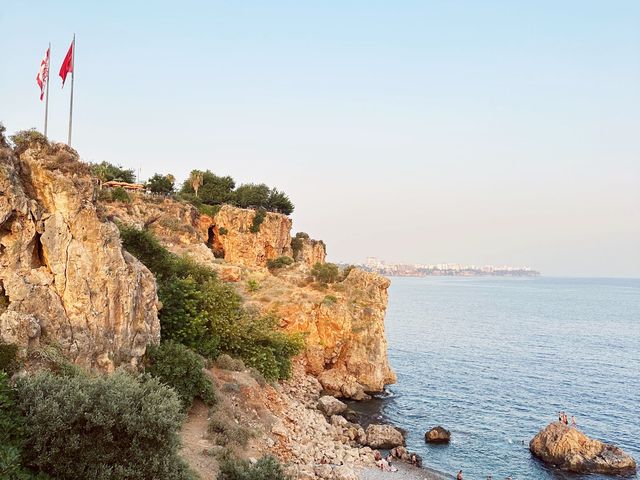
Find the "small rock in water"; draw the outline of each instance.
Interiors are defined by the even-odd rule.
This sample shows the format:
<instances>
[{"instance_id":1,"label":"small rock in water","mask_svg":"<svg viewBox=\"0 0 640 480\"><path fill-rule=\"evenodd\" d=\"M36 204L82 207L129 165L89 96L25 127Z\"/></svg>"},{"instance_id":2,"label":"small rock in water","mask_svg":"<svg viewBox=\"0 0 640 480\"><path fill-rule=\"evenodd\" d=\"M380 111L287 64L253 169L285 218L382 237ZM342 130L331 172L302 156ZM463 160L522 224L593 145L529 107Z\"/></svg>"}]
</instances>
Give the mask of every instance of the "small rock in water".
<instances>
[{"instance_id":1,"label":"small rock in water","mask_svg":"<svg viewBox=\"0 0 640 480\"><path fill-rule=\"evenodd\" d=\"M425 441L429 443L449 443L451 435L450 431L440 426L437 426L425 433Z\"/></svg>"}]
</instances>

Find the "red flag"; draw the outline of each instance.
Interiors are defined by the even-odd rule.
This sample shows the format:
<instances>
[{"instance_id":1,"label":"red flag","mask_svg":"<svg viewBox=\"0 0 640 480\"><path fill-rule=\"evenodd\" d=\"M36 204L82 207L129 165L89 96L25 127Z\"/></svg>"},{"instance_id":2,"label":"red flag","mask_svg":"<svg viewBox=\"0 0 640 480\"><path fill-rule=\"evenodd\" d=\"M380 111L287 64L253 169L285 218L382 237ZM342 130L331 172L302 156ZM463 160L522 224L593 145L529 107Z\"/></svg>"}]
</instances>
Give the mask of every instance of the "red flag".
<instances>
[{"instance_id":1,"label":"red flag","mask_svg":"<svg viewBox=\"0 0 640 480\"><path fill-rule=\"evenodd\" d=\"M74 41L72 41L71 45L65 57L60 70L59 75L62 79L62 84L63 88L68 73L72 73L74 70L73 60L74 48Z\"/></svg>"},{"instance_id":2,"label":"red flag","mask_svg":"<svg viewBox=\"0 0 640 480\"><path fill-rule=\"evenodd\" d=\"M44 57L41 62L40 68L37 75L36 79L37 83L41 90L40 99L42 101L44 96L46 84L48 80L49 76L50 47L48 48Z\"/></svg>"}]
</instances>

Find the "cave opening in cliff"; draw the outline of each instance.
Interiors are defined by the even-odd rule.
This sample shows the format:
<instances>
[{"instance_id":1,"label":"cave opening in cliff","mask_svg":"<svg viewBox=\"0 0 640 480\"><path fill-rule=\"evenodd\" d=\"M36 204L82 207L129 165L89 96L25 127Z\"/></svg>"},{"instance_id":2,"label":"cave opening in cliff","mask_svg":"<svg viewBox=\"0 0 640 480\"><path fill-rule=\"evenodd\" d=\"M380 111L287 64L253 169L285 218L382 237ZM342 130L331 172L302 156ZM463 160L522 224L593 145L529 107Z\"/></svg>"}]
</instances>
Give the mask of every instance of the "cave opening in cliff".
<instances>
[{"instance_id":1,"label":"cave opening in cliff","mask_svg":"<svg viewBox=\"0 0 640 480\"><path fill-rule=\"evenodd\" d=\"M46 261L43 246L41 240L41 233L36 233L33 240L34 245L33 249L32 260L32 268L37 268L46 265Z\"/></svg>"},{"instance_id":2,"label":"cave opening in cliff","mask_svg":"<svg viewBox=\"0 0 640 480\"><path fill-rule=\"evenodd\" d=\"M224 249L219 241L217 241L215 229L216 225L210 225L208 231L207 246L211 249L213 253L215 258L224 258Z\"/></svg>"}]
</instances>

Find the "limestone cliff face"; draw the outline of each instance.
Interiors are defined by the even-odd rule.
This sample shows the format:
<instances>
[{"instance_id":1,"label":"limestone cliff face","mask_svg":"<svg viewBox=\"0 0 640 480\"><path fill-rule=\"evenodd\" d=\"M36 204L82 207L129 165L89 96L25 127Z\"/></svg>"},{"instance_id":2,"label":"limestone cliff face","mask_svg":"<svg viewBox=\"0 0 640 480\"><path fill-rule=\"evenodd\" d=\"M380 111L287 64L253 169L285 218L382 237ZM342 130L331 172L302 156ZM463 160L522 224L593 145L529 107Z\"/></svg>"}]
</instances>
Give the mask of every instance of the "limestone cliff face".
<instances>
[{"instance_id":1,"label":"limestone cliff face","mask_svg":"<svg viewBox=\"0 0 640 480\"><path fill-rule=\"evenodd\" d=\"M28 150L18 159L6 151L0 151L0 281L6 309L0 317L0 337L3 341L18 344L23 351L44 341L58 344L65 354L76 363L109 371L119 364L136 365L149 343L157 343L160 337L155 281L151 273L136 259L122 250L118 230L114 223L99 221L94 202L94 184L87 174L85 165L77 162L74 153L56 144L50 151Z\"/></svg>"},{"instance_id":2,"label":"limestone cliff face","mask_svg":"<svg viewBox=\"0 0 640 480\"><path fill-rule=\"evenodd\" d=\"M223 280L235 283L248 304L264 312L274 312L281 320L281 328L291 332L303 332L306 336L306 350L303 357L307 371L317 377L328 392L336 396L360 399L365 397L365 392L381 392L386 384L395 383L395 376L388 363L384 325L389 279L353 268L345 279L327 287L315 284L309 272L315 263L325 263L325 243L302 236L295 237L293 249L290 233L291 220L282 214L268 213L256 234L250 231L256 211L224 205L214 217L199 214L185 203L142 196L130 204L106 204L109 217L128 223L151 228L165 246L175 253L189 255L195 260L214 268ZM272 272L264 268L268 260L283 255L294 256L297 262L291 267ZM259 288L248 291L246 286L248 279L257 282Z\"/></svg>"},{"instance_id":3,"label":"limestone cliff face","mask_svg":"<svg viewBox=\"0 0 640 480\"><path fill-rule=\"evenodd\" d=\"M319 240L314 240L299 234L292 240L292 244L294 255L294 260L297 262L301 262L311 267L318 263L322 264L325 263L326 255L326 247L323 241Z\"/></svg>"},{"instance_id":4,"label":"limestone cliff face","mask_svg":"<svg viewBox=\"0 0 640 480\"><path fill-rule=\"evenodd\" d=\"M225 204L212 219L203 216L201 226L207 228L207 237L215 252L227 262L250 267L266 267L268 260L283 256L292 256L290 230L291 232L292 220L285 215L267 212L258 232L252 233L251 229L256 212L252 210L238 208Z\"/></svg>"},{"instance_id":5,"label":"limestone cliff face","mask_svg":"<svg viewBox=\"0 0 640 480\"><path fill-rule=\"evenodd\" d=\"M327 392L338 397L362 399L366 392L381 392L387 384L395 383L396 378L387 360L387 344L384 328L384 318L387 304L389 280L379 275L352 268L345 280L324 289L309 281L307 266L299 265L273 276L259 276L255 273L247 275L260 283L260 289L254 292L243 292L249 302L265 312L272 312L281 318L281 325L286 331L303 332L306 336L306 349L303 355L307 371L317 377Z\"/></svg>"}]
</instances>

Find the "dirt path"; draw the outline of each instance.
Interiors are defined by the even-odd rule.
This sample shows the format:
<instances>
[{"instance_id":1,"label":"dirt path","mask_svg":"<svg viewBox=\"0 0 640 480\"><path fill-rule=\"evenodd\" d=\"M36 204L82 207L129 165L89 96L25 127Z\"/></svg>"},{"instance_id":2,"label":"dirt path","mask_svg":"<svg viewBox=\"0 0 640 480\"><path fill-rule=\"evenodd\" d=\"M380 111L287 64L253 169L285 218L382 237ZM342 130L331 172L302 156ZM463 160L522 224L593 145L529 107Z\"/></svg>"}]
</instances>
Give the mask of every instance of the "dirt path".
<instances>
[{"instance_id":1,"label":"dirt path","mask_svg":"<svg viewBox=\"0 0 640 480\"><path fill-rule=\"evenodd\" d=\"M180 454L195 472L197 472L202 480L215 480L218 472L218 464L214 456L204 451L211 451L213 445L206 437L208 422L209 411L208 407L198 400L195 400L193 405L188 414L188 418L183 426L180 434L182 442L182 448Z\"/></svg>"}]
</instances>

